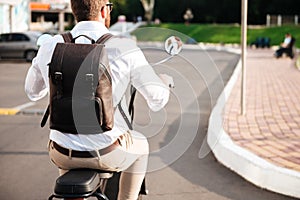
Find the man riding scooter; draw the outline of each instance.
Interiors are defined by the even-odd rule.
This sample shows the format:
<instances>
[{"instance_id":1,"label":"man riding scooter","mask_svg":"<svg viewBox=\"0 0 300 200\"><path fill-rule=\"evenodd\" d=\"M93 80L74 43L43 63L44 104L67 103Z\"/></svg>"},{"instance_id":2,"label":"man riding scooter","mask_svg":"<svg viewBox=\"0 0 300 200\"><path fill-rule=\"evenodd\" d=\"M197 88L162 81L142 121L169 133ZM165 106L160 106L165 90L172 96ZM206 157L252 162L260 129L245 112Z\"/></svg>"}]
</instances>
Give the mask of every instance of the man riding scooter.
<instances>
[{"instance_id":1,"label":"man riding scooter","mask_svg":"<svg viewBox=\"0 0 300 200\"><path fill-rule=\"evenodd\" d=\"M122 171L120 179L120 184L118 198L119 200L132 199L137 199L139 191L147 169L149 149L146 137L140 133L129 129L119 109L115 109L114 124L112 130L97 134L91 134L85 133L73 134L52 129L50 130L49 143L49 154L52 161L59 169L60 176L72 168L90 168L117 171ZM169 97L169 85L173 85L173 80L170 76L163 74L158 76L154 71L145 58L142 52L131 39L113 37L104 44L107 51L111 71L112 83L113 106L116 108L119 102L128 117L127 106L126 100L123 97L127 87L131 84L139 91L146 100L151 110L157 111L164 107L168 101ZM75 43L88 43L91 42L84 37L77 36L85 35L95 40L95 41L103 35L109 33L108 28L110 24L110 13L113 5L106 0L71 0L71 5L72 11L78 23L75 26L70 32L73 38L79 37L75 40ZM50 63L56 44L64 42L62 35L57 35L41 45L38 54L33 60L25 81L25 90L28 96L31 100L36 101L46 96L49 90L48 65Z\"/></svg>"}]
</instances>

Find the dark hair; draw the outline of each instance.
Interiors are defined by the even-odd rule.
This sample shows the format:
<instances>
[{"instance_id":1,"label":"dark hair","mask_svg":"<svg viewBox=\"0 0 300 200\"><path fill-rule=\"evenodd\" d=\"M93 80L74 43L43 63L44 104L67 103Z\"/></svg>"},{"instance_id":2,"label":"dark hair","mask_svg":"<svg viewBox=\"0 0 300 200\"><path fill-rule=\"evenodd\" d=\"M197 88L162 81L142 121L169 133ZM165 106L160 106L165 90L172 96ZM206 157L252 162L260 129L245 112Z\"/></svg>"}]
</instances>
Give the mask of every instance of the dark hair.
<instances>
[{"instance_id":1,"label":"dark hair","mask_svg":"<svg viewBox=\"0 0 300 200\"><path fill-rule=\"evenodd\" d=\"M71 7L73 14L75 18L78 22L82 21L86 21L94 19L99 15L99 13L104 5L105 7L105 0L71 0Z\"/></svg>"}]
</instances>

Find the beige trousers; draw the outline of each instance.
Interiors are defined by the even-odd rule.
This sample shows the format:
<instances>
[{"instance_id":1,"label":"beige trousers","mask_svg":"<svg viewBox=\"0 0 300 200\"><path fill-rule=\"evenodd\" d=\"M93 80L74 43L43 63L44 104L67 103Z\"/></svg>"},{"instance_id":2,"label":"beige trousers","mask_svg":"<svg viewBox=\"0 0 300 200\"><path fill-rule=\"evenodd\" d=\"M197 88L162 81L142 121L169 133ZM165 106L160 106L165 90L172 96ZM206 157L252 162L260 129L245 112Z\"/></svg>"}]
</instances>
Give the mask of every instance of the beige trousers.
<instances>
[{"instance_id":1,"label":"beige trousers","mask_svg":"<svg viewBox=\"0 0 300 200\"><path fill-rule=\"evenodd\" d=\"M49 153L51 160L55 165L59 167L59 171L60 175L65 174L68 170L76 168L89 168L105 170L112 171L122 171L120 179L119 192L118 196L118 200L136 200L138 196L143 179L144 179L147 168L148 159L149 151L149 146L146 137L139 133L132 130L131 134L127 133L120 138L120 142L121 146L114 150L104 155L98 155L97 157L87 158L82 158L70 157L60 153L53 146L52 142L49 143Z\"/></svg>"}]
</instances>

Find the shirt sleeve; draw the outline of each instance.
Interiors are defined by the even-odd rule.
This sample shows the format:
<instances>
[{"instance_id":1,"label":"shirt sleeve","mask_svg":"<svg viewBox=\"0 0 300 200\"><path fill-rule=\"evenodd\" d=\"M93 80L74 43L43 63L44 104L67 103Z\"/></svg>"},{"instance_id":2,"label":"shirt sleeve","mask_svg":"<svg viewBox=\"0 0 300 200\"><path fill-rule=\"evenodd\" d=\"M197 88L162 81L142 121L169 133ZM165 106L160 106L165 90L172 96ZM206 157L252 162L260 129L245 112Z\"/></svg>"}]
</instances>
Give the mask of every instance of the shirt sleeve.
<instances>
[{"instance_id":1,"label":"shirt sleeve","mask_svg":"<svg viewBox=\"0 0 300 200\"><path fill-rule=\"evenodd\" d=\"M132 54L131 64L132 68L130 76L131 76L131 80L132 84L142 95L145 98L148 105L152 111L158 111L164 107L168 101L170 92L168 87L164 84L155 72L152 66L149 64L141 50L139 48Z\"/></svg>"},{"instance_id":2,"label":"shirt sleeve","mask_svg":"<svg viewBox=\"0 0 300 200\"><path fill-rule=\"evenodd\" d=\"M25 92L30 100L32 101L36 101L39 100L47 95L48 91L48 88L47 88L41 72L37 65L36 58L34 58L32 62L32 64L27 73L27 75L25 81Z\"/></svg>"},{"instance_id":3,"label":"shirt sleeve","mask_svg":"<svg viewBox=\"0 0 300 200\"><path fill-rule=\"evenodd\" d=\"M48 40L48 41L41 45L38 51L37 56L33 59L32 64L27 73L27 75L25 81L25 91L29 99L33 101L36 101L41 99L47 95L49 90L49 84L48 71L49 67L48 64L50 63L53 52L57 42L61 42L63 41L62 36L58 35Z\"/></svg>"}]
</instances>

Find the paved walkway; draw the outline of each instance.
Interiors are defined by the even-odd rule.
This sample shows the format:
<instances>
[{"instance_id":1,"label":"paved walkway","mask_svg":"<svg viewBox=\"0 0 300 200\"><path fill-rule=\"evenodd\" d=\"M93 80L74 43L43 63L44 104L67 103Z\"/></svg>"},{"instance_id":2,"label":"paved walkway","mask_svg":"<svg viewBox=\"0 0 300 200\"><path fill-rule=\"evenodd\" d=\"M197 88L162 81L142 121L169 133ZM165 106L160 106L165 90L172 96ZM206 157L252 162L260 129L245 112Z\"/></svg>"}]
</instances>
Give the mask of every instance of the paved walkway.
<instances>
[{"instance_id":1,"label":"paved walkway","mask_svg":"<svg viewBox=\"0 0 300 200\"><path fill-rule=\"evenodd\" d=\"M214 153L219 161L239 174L251 182L261 187L269 189L273 191L300 198L300 88L300 72L295 65L295 61L285 57L278 59L273 57L273 50L269 49L248 49L247 61L246 104L246 115L240 115L240 104L241 72L237 75L232 85L227 93L227 100L211 117L212 124L222 120L216 120L216 115L222 115L223 122L220 126L220 131L211 126L210 135L208 141Z\"/></svg>"},{"instance_id":2,"label":"paved walkway","mask_svg":"<svg viewBox=\"0 0 300 200\"><path fill-rule=\"evenodd\" d=\"M287 58L276 59L272 57L272 51L256 49L248 51L246 92L246 115L240 115L240 91L241 85L240 76L235 85L229 98L225 108L224 127L225 132L227 132L234 142L261 157L276 165L298 171L300 172L300 71L296 69L295 64L291 59Z\"/></svg>"}]
</instances>

